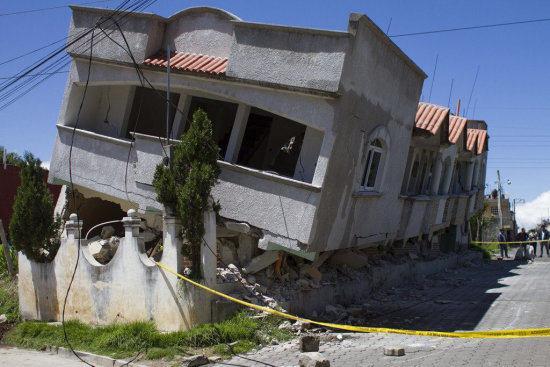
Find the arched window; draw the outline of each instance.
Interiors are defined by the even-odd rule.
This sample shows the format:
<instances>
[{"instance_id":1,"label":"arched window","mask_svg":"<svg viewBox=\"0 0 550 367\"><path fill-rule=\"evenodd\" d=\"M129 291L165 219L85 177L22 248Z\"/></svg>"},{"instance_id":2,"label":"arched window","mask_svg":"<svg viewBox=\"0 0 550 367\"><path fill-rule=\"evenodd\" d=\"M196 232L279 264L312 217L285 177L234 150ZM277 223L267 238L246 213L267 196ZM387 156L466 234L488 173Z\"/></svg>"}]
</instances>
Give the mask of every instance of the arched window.
<instances>
[{"instance_id":1,"label":"arched window","mask_svg":"<svg viewBox=\"0 0 550 367\"><path fill-rule=\"evenodd\" d=\"M376 139L371 142L367 151L365 167L363 173L361 181L361 190L371 191L376 189L377 179L380 180L380 175L379 173L384 151L382 143L379 139Z\"/></svg>"}]
</instances>

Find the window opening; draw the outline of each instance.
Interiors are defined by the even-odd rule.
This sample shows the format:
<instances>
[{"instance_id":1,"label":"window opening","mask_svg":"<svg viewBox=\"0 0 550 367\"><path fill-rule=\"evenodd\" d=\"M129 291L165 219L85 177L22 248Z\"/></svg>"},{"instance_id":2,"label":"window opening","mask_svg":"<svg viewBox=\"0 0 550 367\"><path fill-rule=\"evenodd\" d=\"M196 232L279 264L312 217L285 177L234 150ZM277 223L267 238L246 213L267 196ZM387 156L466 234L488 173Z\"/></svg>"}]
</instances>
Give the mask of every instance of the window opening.
<instances>
[{"instance_id":1,"label":"window opening","mask_svg":"<svg viewBox=\"0 0 550 367\"><path fill-rule=\"evenodd\" d=\"M367 154L367 158L364 171L363 176L361 183L361 187L364 189L375 189L376 180L378 173L379 165L381 160L382 154L382 146L381 142L376 138L370 145Z\"/></svg>"},{"instance_id":2,"label":"window opening","mask_svg":"<svg viewBox=\"0 0 550 367\"><path fill-rule=\"evenodd\" d=\"M213 129L213 137L220 149L220 156L225 158L225 155L238 108L238 104L234 103L194 96L191 100L187 121L192 121L192 117L195 111L199 108L206 112L209 119L211 120ZM186 123L185 131L189 128L188 123Z\"/></svg>"},{"instance_id":3,"label":"window opening","mask_svg":"<svg viewBox=\"0 0 550 367\"><path fill-rule=\"evenodd\" d=\"M498 214L498 207L491 207L491 214L497 216Z\"/></svg>"},{"instance_id":4,"label":"window opening","mask_svg":"<svg viewBox=\"0 0 550 367\"><path fill-rule=\"evenodd\" d=\"M245 131L239 152L237 164L261 170L267 171L289 177L293 177L297 164L306 130L306 126L296 122L256 108L252 108L247 123Z\"/></svg>"},{"instance_id":5,"label":"window opening","mask_svg":"<svg viewBox=\"0 0 550 367\"><path fill-rule=\"evenodd\" d=\"M131 138L130 134L135 128L136 133L146 134L146 135L166 137L166 105L165 92L141 87L136 87L127 130L125 134L127 138ZM169 121L171 130L174 119L180 95L176 93L170 93L170 100L171 103Z\"/></svg>"}]
</instances>

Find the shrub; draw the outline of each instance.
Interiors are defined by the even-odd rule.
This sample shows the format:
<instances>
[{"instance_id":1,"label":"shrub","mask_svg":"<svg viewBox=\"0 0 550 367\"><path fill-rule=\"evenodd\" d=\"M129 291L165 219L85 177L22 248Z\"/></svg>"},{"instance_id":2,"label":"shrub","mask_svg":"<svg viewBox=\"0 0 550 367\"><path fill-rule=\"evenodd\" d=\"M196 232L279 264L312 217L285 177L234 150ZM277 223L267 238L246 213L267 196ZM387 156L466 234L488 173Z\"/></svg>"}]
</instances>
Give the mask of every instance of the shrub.
<instances>
[{"instance_id":1,"label":"shrub","mask_svg":"<svg viewBox=\"0 0 550 367\"><path fill-rule=\"evenodd\" d=\"M51 261L59 248L59 235L61 224L61 218L53 218L54 205L52 196L49 192L44 181L44 172L41 166L41 161L30 153L26 152L24 156L25 160L20 166L21 183L18 189L13 206L13 214L9 226L11 240L16 249L24 254L31 260L39 262Z\"/></svg>"},{"instance_id":2,"label":"shrub","mask_svg":"<svg viewBox=\"0 0 550 367\"><path fill-rule=\"evenodd\" d=\"M201 277L201 263L200 250L204 234L204 223L203 212L207 210L211 189L216 182L221 170L217 163L219 149L212 137L213 133L211 122L204 111L198 109L193 116L193 120L189 129L182 137L180 142L175 144L169 168L160 163L156 168L153 183L156 189L157 200L173 211L176 216L181 220L187 244L184 248L184 255L190 257L192 265L191 276L196 279Z\"/></svg>"},{"instance_id":3,"label":"shrub","mask_svg":"<svg viewBox=\"0 0 550 367\"><path fill-rule=\"evenodd\" d=\"M4 244L0 244L0 278L5 277L10 275L9 272L5 256L4 255L3 248ZM14 248L13 246L9 248L9 252L12 263L15 270L16 272L18 268L18 263L17 252Z\"/></svg>"}]
</instances>

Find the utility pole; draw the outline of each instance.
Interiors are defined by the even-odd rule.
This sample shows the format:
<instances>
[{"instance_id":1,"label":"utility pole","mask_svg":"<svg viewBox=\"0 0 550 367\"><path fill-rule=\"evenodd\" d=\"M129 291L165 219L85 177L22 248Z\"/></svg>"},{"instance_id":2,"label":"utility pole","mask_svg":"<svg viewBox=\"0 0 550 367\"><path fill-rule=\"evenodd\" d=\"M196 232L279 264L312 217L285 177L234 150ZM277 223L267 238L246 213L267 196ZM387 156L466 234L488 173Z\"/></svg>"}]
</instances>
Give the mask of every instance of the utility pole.
<instances>
[{"instance_id":1,"label":"utility pole","mask_svg":"<svg viewBox=\"0 0 550 367\"><path fill-rule=\"evenodd\" d=\"M499 225L499 230L503 228L503 218L502 214L501 197L501 193L502 189L501 187L500 174L498 169L497 172L497 179L498 201L498 205Z\"/></svg>"}]
</instances>

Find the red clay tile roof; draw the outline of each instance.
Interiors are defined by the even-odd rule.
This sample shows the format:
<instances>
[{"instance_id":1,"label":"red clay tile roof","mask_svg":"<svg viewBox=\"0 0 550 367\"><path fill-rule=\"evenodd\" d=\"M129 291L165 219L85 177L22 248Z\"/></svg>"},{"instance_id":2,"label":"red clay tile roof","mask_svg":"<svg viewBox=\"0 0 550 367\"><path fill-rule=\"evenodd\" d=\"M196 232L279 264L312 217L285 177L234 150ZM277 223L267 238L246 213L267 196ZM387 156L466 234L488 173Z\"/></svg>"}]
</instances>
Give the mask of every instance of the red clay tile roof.
<instances>
[{"instance_id":1,"label":"red clay tile roof","mask_svg":"<svg viewBox=\"0 0 550 367\"><path fill-rule=\"evenodd\" d=\"M214 57L210 56L178 52L172 52L170 58L170 68L172 69L205 73L218 75L225 74L227 66L227 58ZM154 55L146 59L143 64L151 66L167 67L167 54L165 50L161 50Z\"/></svg>"},{"instance_id":2,"label":"red clay tile roof","mask_svg":"<svg viewBox=\"0 0 550 367\"><path fill-rule=\"evenodd\" d=\"M464 117L457 116L451 115L449 118L449 141L454 144L457 142L464 129L466 125L467 119Z\"/></svg>"},{"instance_id":3,"label":"red clay tile roof","mask_svg":"<svg viewBox=\"0 0 550 367\"><path fill-rule=\"evenodd\" d=\"M487 131L480 129L473 129L469 128L467 131L467 138L466 149L473 152L478 155L484 152L485 145L487 138Z\"/></svg>"},{"instance_id":4,"label":"red clay tile roof","mask_svg":"<svg viewBox=\"0 0 550 367\"><path fill-rule=\"evenodd\" d=\"M415 126L416 128L429 131L434 136L438 131L445 119L448 118L450 109L449 108L440 106L433 104L423 102L419 102L417 111L415 119Z\"/></svg>"},{"instance_id":5,"label":"red clay tile roof","mask_svg":"<svg viewBox=\"0 0 550 367\"><path fill-rule=\"evenodd\" d=\"M466 149L469 151L473 151L476 145L477 140L480 130L476 129L467 129L467 136Z\"/></svg>"},{"instance_id":6,"label":"red clay tile roof","mask_svg":"<svg viewBox=\"0 0 550 367\"><path fill-rule=\"evenodd\" d=\"M486 147L485 146L487 142L487 130L480 130L477 140L477 155L482 154Z\"/></svg>"}]
</instances>

